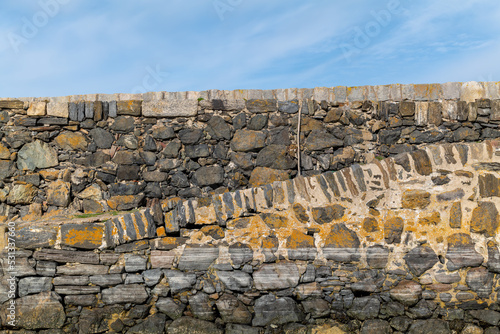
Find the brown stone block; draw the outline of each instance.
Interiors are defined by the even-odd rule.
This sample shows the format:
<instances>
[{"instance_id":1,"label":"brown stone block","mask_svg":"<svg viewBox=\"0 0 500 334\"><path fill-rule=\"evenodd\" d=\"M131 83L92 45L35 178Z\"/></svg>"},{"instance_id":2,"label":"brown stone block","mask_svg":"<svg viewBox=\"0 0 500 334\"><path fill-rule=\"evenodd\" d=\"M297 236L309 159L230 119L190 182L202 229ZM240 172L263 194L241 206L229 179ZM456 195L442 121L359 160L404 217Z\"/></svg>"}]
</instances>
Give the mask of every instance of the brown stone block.
<instances>
[{"instance_id":1,"label":"brown stone block","mask_svg":"<svg viewBox=\"0 0 500 334\"><path fill-rule=\"evenodd\" d=\"M426 191L422 190L415 189L413 190L407 190L403 193L402 198L402 208L407 209L423 209L427 207L430 203L430 193Z\"/></svg>"},{"instance_id":2,"label":"brown stone block","mask_svg":"<svg viewBox=\"0 0 500 334\"><path fill-rule=\"evenodd\" d=\"M401 235L403 231L404 227L404 221L402 218L398 217L392 217L387 219L384 223L384 237L386 242L390 244L393 243L400 243L401 241Z\"/></svg>"},{"instance_id":3,"label":"brown stone block","mask_svg":"<svg viewBox=\"0 0 500 334\"><path fill-rule=\"evenodd\" d=\"M120 115L141 116L142 102L143 101L137 100L129 100L125 101L117 101L117 114Z\"/></svg>"}]
</instances>

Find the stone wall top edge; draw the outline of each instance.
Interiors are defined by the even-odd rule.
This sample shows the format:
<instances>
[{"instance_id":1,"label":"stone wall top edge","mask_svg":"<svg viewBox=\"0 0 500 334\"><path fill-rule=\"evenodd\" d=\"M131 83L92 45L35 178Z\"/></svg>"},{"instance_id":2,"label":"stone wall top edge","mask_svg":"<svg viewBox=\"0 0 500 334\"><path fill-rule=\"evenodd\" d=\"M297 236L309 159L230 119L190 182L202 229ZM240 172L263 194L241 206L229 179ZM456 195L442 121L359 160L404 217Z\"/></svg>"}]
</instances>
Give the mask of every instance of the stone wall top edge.
<instances>
[{"instance_id":1,"label":"stone wall top edge","mask_svg":"<svg viewBox=\"0 0 500 334\"><path fill-rule=\"evenodd\" d=\"M163 99L172 100L217 99L226 100L249 99L275 99L279 101L298 99L306 99L325 100L335 102L343 102L365 100L381 101L390 100L398 101L403 100L434 100L459 99L468 101L473 98L500 98L500 82L482 82L470 81L468 82L454 82L419 84L394 84L367 86L338 86L324 87L275 89L271 90L251 89L219 90L215 89L203 91L163 92L149 92L141 94L120 93L110 94L88 94L53 97L0 97L0 101L19 100L24 102L43 101L50 102L105 101L143 100L147 101Z\"/></svg>"}]
</instances>

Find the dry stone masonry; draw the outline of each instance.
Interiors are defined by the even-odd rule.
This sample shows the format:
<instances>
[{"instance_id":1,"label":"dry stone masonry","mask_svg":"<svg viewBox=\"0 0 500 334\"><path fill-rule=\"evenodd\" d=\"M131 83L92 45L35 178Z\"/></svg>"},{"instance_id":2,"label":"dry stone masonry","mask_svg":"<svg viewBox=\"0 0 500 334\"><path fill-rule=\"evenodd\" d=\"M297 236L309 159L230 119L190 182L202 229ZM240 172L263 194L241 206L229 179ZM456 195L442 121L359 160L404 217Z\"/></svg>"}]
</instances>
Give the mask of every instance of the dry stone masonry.
<instances>
[{"instance_id":1,"label":"dry stone masonry","mask_svg":"<svg viewBox=\"0 0 500 334\"><path fill-rule=\"evenodd\" d=\"M8 267L6 250L0 260L0 318L5 334L17 329L21 333L480 333L500 333L500 254L499 250L500 156L500 84L471 82L424 85L403 85L252 91L226 91L101 95L0 100L1 143L0 148L0 212L3 249L8 221L16 221L16 296L17 328L8 327L6 316L9 303ZM299 109L302 114L299 149L296 142ZM301 154L302 177L297 175L297 154Z\"/></svg>"}]
</instances>

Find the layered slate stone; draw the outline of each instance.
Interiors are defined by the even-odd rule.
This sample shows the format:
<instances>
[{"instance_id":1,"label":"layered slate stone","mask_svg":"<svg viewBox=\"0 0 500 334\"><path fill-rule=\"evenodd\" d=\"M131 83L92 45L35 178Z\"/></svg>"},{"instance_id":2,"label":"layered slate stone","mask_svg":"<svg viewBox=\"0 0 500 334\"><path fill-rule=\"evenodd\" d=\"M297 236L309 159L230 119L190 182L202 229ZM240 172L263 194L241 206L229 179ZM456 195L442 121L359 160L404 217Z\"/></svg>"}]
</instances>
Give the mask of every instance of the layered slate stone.
<instances>
[{"instance_id":1,"label":"layered slate stone","mask_svg":"<svg viewBox=\"0 0 500 334\"><path fill-rule=\"evenodd\" d=\"M409 190L404 191L402 197L401 202L402 208L413 209L423 209L427 207L430 203L430 193L426 191L417 189Z\"/></svg>"},{"instance_id":2,"label":"layered slate stone","mask_svg":"<svg viewBox=\"0 0 500 334\"><path fill-rule=\"evenodd\" d=\"M228 250L232 261L233 265L237 267L252 261L253 259L253 250L247 245L240 242L238 242L229 246Z\"/></svg>"},{"instance_id":3,"label":"layered slate stone","mask_svg":"<svg viewBox=\"0 0 500 334\"><path fill-rule=\"evenodd\" d=\"M360 257L359 252L360 241L356 233L347 228L344 224L340 223L333 226L330 232L326 237L323 252L325 258L336 261L347 262L357 261Z\"/></svg>"},{"instance_id":4,"label":"layered slate stone","mask_svg":"<svg viewBox=\"0 0 500 334\"><path fill-rule=\"evenodd\" d=\"M498 211L494 203L490 202L478 202L478 206L473 210L470 224L470 228L471 232L479 233L483 233L487 236L494 236L498 227L499 223Z\"/></svg>"},{"instance_id":5,"label":"layered slate stone","mask_svg":"<svg viewBox=\"0 0 500 334\"><path fill-rule=\"evenodd\" d=\"M217 258L219 254L219 248L209 245L193 245L186 245L182 254L179 260L178 268L181 270L207 270L210 266Z\"/></svg>"},{"instance_id":6,"label":"layered slate stone","mask_svg":"<svg viewBox=\"0 0 500 334\"><path fill-rule=\"evenodd\" d=\"M266 134L261 132L250 130L237 130L234 135L230 145L232 150L236 152L240 151L244 152L256 150L264 147L265 145Z\"/></svg>"},{"instance_id":7,"label":"layered slate stone","mask_svg":"<svg viewBox=\"0 0 500 334\"><path fill-rule=\"evenodd\" d=\"M448 247L446 257L448 259L447 266L448 270L455 270L466 267L477 267L481 265L483 261L482 255L478 253L475 249L474 244L470 235L463 233L457 233L452 235L447 238Z\"/></svg>"},{"instance_id":8,"label":"layered slate stone","mask_svg":"<svg viewBox=\"0 0 500 334\"><path fill-rule=\"evenodd\" d=\"M107 289L102 290L102 300L106 305L115 304L122 304L129 303L140 304L145 302L148 298L148 294L144 286L137 284L128 284L124 285L118 285L114 287Z\"/></svg>"},{"instance_id":9,"label":"layered slate stone","mask_svg":"<svg viewBox=\"0 0 500 334\"><path fill-rule=\"evenodd\" d=\"M67 250L51 249L45 248L34 252L33 256L36 260L49 261L53 261L61 263L71 263L94 264L99 264L99 254L93 252L87 251L75 251Z\"/></svg>"},{"instance_id":10,"label":"layered slate stone","mask_svg":"<svg viewBox=\"0 0 500 334\"><path fill-rule=\"evenodd\" d=\"M169 286L173 295L188 290L192 288L196 282L196 273L190 273L184 272L177 270L164 270L164 274L168 281Z\"/></svg>"},{"instance_id":11,"label":"layered slate stone","mask_svg":"<svg viewBox=\"0 0 500 334\"><path fill-rule=\"evenodd\" d=\"M234 291L245 292L251 289L252 285L252 280L251 276L247 273L240 271L217 271L217 275L223 284L229 289Z\"/></svg>"},{"instance_id":12,"label":"layered slate stone","mask_svg":"<svg viewBox=\"0 0 500 334\"><path fill-rule=\"evenodd\" d=\"M86 138L84 134L80 132L75 132L65 131L58 135L54 140L57 145L64 150L82 150L82 151L87 149L88 143Z\"/></svg>"},{"instance_id":13,"label":"layered slate stone","mask_svg":"<svg viewBox=\"0 0 500 334\"><path fill-rule=\"evenodd\" d=\"M47 190L47 204L57 206L64 207L68 206L71 200L70 195L70 189L71 185L69 182L65 182L61 180L56 181L51 183L50 184Z\"/></svg>"},{"instance_id":14,"label":"layered slate stone","mask_svg":"<svg viewBox=\"0 0 500 334\"><path fill-rule=\"evenodd\" d=\"M416 276L420 276L428 270L432 268L439 260L438 257L432 248L427 244L423 244L411 250L404 258L411 272Z\"/></svg>"},{"instance_id":15,"label":"layered slate stone","mask_svg":"<svg viewBox=\"0 0 500 334\"><path fill-rule=\"evenodd\" d=\"M451 228L461 228L462 222L462 209L461 202L454 202L451 207L450 209L449 224Z\"/></svg>"},{"instance_id":16,"label":"layered slate stone","mask_svg":"<svg viewBox=\"0 0 500 334\"><path fill-rule=\"evenodd\" d=\"M222 318L225 323L246 324L250 324L252 320L252 315L246 306L234 296L226 293L220 298L216 301L216 305L219 312Z\"/></svg>"},{"instance_id":17,"label":"layered slate stone","mask_svg":"<svg viewBox=\"0 0 500 334\"><path fill-rule=\"evenodd\" d=\"M168 327L168 334L182 334L186 333L199 334L223 334L223 330L219 329L215 323L199 319L189 317L185 316L177 319L172 322Z\"/></svg>"},{"instance_id":18,"label":"layered slate stone","mask_svg":"<svg viewBox=\"0 0 500 334\"><path fill-rule=\"evenodd\" d=\"M279 290L297 286L300 276L296 264L292 262L281 262L279 263L265 264L260 267L261 268L253 273L254 284L256 289L268 291L269 290Z\"/></svg>"},{"instance_id":19,"label":"layered slate stone","mask_svg":"<svg viewBox=\"0 0 500 334\"><path fill-rule=\"evenodd\" d=\"M126 214L121 217L106 221L105 226L105 239L108 246L113 246L125 243L131 241L139 240L147 238L153 238L156 234L156 229L154 220L149 209L148 209Z\"/></svg>"},{"instance_id":20,"label":"layered slate stone","mask_svg":"<svg viewBox=\"0 0 500 334\"><path fill-rule=\"evenodd\" d=\"M263 185L271 184L276 181L284 181L289 179L289 172L281 170L278 170L266 167L256 167L252 172L250 177L249 184L250 186L255 187Z\"/></svg>"},{"instance_id":21,"label":"layered slate stone","mask_svg":"<svg viewBox=\"0 0 500 334\"><path fill-rule=\"evenodd\" d=\"M388 248L380 245L369 246L366 252L366 257L367 263L370 268L379 269L384 269L388 263L388 259L390 251Z\"/></svg>"},{"instance_id":22,"label":"layered slate stone","mask_svg":"<svg viewBox=\"0 0 500 334\"><path fill-rule=\"evenodd\" d=\"M348 315L352 317L362 321L375 318L378 316L380 308L380 302L377 298L373 297L362 297L360 298L355 298L350 309L347 312Z\"/></svg>"},{"instance_id":23,"label":"layered slate stone","mask_svg":"<svg viewBox=\"0 0 500 334\"><path fill-rule=\"evenodd\" d=\"M16 233L16 245L21 248L26 249L31 249L53 247L57 239L58 229L56 226L20 226Z\"/></svg>"},{"instance_id":24,"label":"layered slate stone","mask_svg":"<svg viewBox=\"0 0 500 334\"><path fill-rule=\"evenodd\" d=\"M390 290L390 294L393 299L405 305L410 306L416 304L421 297L422 293L422 289L421 285L414 281L403 280L395 287Z\"/></svg>"},{"instance_id":25,"label":"layered slate stone","mask_svg":"<svg viewBox=\"0 0 500 334\"><path fill-rule=\"evenodd\" d=\"M492 292L494 274L490 272L484 267L480 267L476 268L471 268L467 273L465 281L472 291L476 292L480 298L488 298Z\"/></svg>"}]
</instances>

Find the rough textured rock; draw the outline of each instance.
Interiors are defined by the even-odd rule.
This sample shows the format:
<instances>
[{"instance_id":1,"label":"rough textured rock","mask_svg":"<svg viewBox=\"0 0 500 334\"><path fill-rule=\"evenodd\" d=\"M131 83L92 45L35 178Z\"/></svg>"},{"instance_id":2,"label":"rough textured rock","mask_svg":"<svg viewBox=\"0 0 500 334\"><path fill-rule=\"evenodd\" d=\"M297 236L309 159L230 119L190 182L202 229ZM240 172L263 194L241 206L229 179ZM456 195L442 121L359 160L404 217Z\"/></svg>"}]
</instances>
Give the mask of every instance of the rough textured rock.
<instances>
[{"instance_id":1,"label":"rough textured rock","mask_svg":"<svg viewBox=\"0 0 500 334\"><path fill-rule=\"evenodd\" d=\"M283 145L268 145L259 152L257 156L256 163L257 166L266 167L283 170L296 168L297 162L289 156L287 146Z\"/></svg>"},{"instance_id":2,"label":"rough textured rock","mask_svg":"<svg viewBox=\"0 0 500 334\"><path fill-rule=\"evenodd\" d=\"M324 224L332 222L333 220L337 220L341 219L344 215L346 208L338 204L335 204L330 206L313 208L312 213L314 220L319 224Z\"/></svg>"},{"instance_id":3,"label":"rough textured rock","mask_svg":"<svg viewBox=\"0 0 500 334\"><path fill-rule=\"evenodd\" d=\"M102 290L102 299L105 304L134 303L139 304L143 303L148 299L148 295L144 287L140 285L136 284L131 284L127 285L118 285L112 288Z\"/></svg>"},{"instance_id":4,"label":"rough textured rock","mask_svg":"<svg viewBox=\"0 0 500 334\"><path fill-rule=\"evenodd\" d=\"M432 248L428 244L424 244L411 250L404 258L409 268L413 274L417 276L421 276L425 272L431 268L439 261L438 257Z\"/></svg>"},{"instance_id":5,"label":"rough textured rock","mask_svg":"<svg viewBox=\"0 0 500 334\"><path fill-rule=\"evenodd\" d=\"M306 150L313 151L321 150L332 147L343 147L343 141L337 138L328 132L323 130L313 130L308 136L304 145Z\"/></svg>"},{"instance_id":6,"label":"rough textured rock","mask_svg":"<svg viewBox=\"0 0 500 334\"><path fill-rule=\"evenodd\" d=\"M18 155L17 165L18 169L24 170L22 169L34 170L37 168L46 168L53 167L58 165L58 159L56 150L46 143L39 140L26 144L19 150Z\"/></svg>"},{"instance_id":7,"label":"rough textured rock","mask_svg":"<svg viewBox=\"0 0 500 334\"><path fill-rule=\"evenodd\" d=\"M400 243L401 241L401 235L403 231L404 227L404 221L402 218L398 217L390 217L384 221L384 237L386 242L390 244L395 243Z\"/></svg>"},{"instance_id":8,"label":"rough textured rock","mask_svg":"<svg viewBox=\"0 0 500 334\"><path fill-rule=\"evenodd\" d=\"M29 204L32 202L33 198L37 193L37 188L30 184L17 184L12 187L7 197L7 203L12 205L21 204Z\"/></svg>"},{"instance_id":9,"label":"rough textured rock","mask_svg":"<svg viewBox=\"0 0 500 334\"><path fill-rule=\"evenodd\" d=\"M371 297L361 297L354 299L351 307L347 312L348 315L355 318L363 321L367 319L372 319L377 317L380 309L380 302L377 298Z\"/></svg>"},{"instance_id":10,"label":"rough textured rock","mask_svg":"<svg viewBox=\"0 0 500 334\"><path fill-rule=\"evenodd\" d=\"M390 294L392 298L398 301L407 306L411 306L417 303L421 296L422 292L422 287L416 281L402 280L397 286L390 290Z\"/></svg>"},{"instance_id":11,"label":"rough textured rock","mask_svg":"<svg viewBox=\"0 0 500 334\"><path fill-rule=\"evenodd\" d=\"M223 183L224 179L224 170L219 166L205 166L198 169L193 175L193 179L196 184L201 187L205 186L209 186Z\"/></svg>"},{"instance_id":12,"label":"rough textured rock","mask_svg":"<svg viewBox=\"0 0 500 334\"><path fill-rule=\"evenodd\" d=\"M211 322L202 320L189 317L182 317L175 320L165 329L168 334L223 334L223 330L219 329L215 323Z\"/></svg>"},{"instance_id":13,"label":"rough textured rock","mask_svg":"<svg viewBox=\"0 0 500 334\"><path fill-rule=\"evenodd\" d=\"M216 305L219 312L222 318L225 323L246 324L250 324L252 320L252 315L246 306L234 296L229 294L225 294L216 301Z\"/></svg>"},{"instance_id":14,"label":"rough textured rock","mask_svg":"<svg viewBox=\"0 0 500 334\"><path fill-rule=\"evenodd\" d=\"M54 140L57 145L61 148L65 150L86 150L88 143L85 136L80 132L71 132L67 131L58 135Z\"/></svg>"},{"instance_id":15,"label":"rough textured rock","mask_svg":"<svg viewBox=\"0 0 500 334\"><path fill-rule=\"evenodd\" d=\"M477 207L473 210L471 219L470 228L471 232L479 233L483 233L487 236L494 236L499 224L498 213L497 209L494 203L490 202L479 202Z\"/></svg>"},{"instance_id":16,"label":"rough textured rock","mask_svg":"<svg viewBox=\"0 0 500 334\"><path fill-rule=\"evenodd\" d=\"M61 180L56 181L51 183L50 184L47 190L47 204L56 206L65 207L69 205L71 199L70 196L70 189L71 185L69 182L65 182Z\"/></svg>"},{"instance_id":17,"label":"rough textured rock","mask_svg":"<svg viewBox=\"0 0 500 334\"><path fill-rule=\"evenodd\" d=\"M489 272L486 268L482 267L472 268L467 272L466 281L467 285L481 298L488 298L492 291L493 281L493 274Z\"/></svg>"},{"instance_id":18,"label":"rough textured rock","mask_svg":"<svg viewBox=\"0 0 500 334\"><path fill-rule=\"evenodd\" d=\"M244 292L250 290L252 285L252 280L251 276L247 273L240 271L217 271L217 275L223 284L229 289L233 291Z\"/></svg>"},{"instance_id":19,"label":"rough textured rock","mask_svg":"<svg viewBox=\"0 0 500 334\"><path fill-rule=\"evenodd\" d=\"M243 152L256 150L264 147L265 143L266 135L261 132L249 130L237 130L235 133L231 142L231 149L234 151L243 151Z\"/></svg>"},{"instance_id":20,"label":"rough textured rock","mask_svg":"<svg viewBox=\"0 0 500 334\"><path fill-rule=\"evenodd\" d=\"M474 244L471 238L468 234L461 233L457 233L452 235L447 238L448 247L446 257L449 261L448 260L447 266L448 270L456 270L460 268L469 267L476 267L481 265L483 261L482 255L477 252L474 247Z\"/></svg>"},{"instance_id":21,"label":"rough textured rock","mask_svg":"<svg viewBox=\"0 0 500 334\"><path fill-rule=\"evenodd\" d=\"M254 318L252 322L252 326L266 326L271 324L275 324L277 325L292 322L301 322L304 316L293 299L286 297L277 298L273 295L266 295L257 299L254 306L255 314Z\"/></svg>"},{"instance_id":22,"label":"rough textured rock","mask_svg":"<svg viewBox=\"0 0 500 334\"><path fill-rule=\"evenodd\" d=\"M250 177L249 184L252 187L256 187L262 185L270 184L276 181L283 181L289 179L289 173L286 171L277 170L265 167L256 167L252 172Z\"/></svg>"},{"instance_id":23,"label":"rough textured rock","mask_svg":"<svg viewBox=\"0 0 500 334\"><path fill-rule=\"evenodd\" d=\"M158 313L152 315L148 317L142 322L130 328L127 332L127 334L163 334L165 329L166 317L165 315Z\"/></svg>"},{"instance_id":24,"label":"rough textured rock","mask_svg":"<svg viewBox=\"0 0 500 334\"><path fill-rule=\"evenodd\" d=\"M423 209L427 207L430 203L430 193L426 191L422 190L408 190L403 193L402 198L402 207L410 209Z\"/></svg>"},{"instance_id":25,"label":"rough textured rock","mask_svg":"<svg viewBox=\"0 0 500 334\"><path fill-rule=\"evenodd\" d=\"M333 226L325 241L325 243L323 251L325 258L337 261L351 262L359 259L359 254L358 249L360 245L359 239L356 232L349 230L344 224L340 223Z\"/></svg>"},{"instance_id":26,"label":"rough textured rock","mask_svg":"<svg viewBox=\"0 0 500 334\"><path fill-rule=\"evenodd\" d=\"M59 297L53 292L43 292L39 294L27 296L17 299L15 303L16 307L16 325L22 328L31 330L49 328L61 328L66 320L66 316ZM8 320L6 316L8 313L6 309L9 305L9 303L5 303L1 308L2 308L1 316L3 325L7 325Z\"/></svg>"},{"instance_id":27,"label":"rough textured rock","mask_svg":"<svg viewBox=\"0 0 500 334\"><path fill-rule=\"evenodd\" d=\"M253 273L254 283L257 290L279 290L297 286L300 276L298 269L295 263L279 262L281 263L265 264L258 270Z\"/></svg>"},{"instance_id":28,"label":"rough textured rock","mask_svg":"<svg viewBox=\"0 0 500 334\"><path fill-rule=\"evenodd\" d=\"M181 270L207 270L208 268L219 255L219 248L208 245L187 245L179 261L178 268Z\"/></svg>"}]
</instances>

